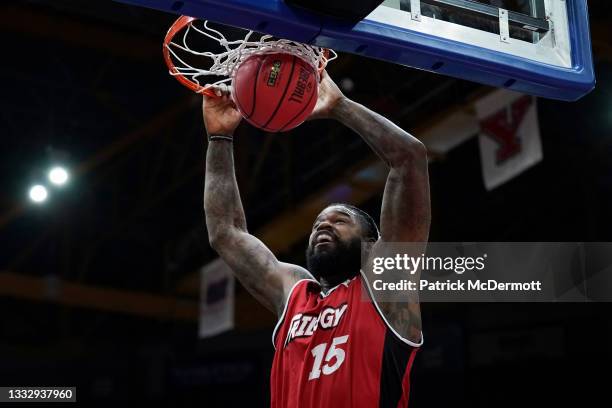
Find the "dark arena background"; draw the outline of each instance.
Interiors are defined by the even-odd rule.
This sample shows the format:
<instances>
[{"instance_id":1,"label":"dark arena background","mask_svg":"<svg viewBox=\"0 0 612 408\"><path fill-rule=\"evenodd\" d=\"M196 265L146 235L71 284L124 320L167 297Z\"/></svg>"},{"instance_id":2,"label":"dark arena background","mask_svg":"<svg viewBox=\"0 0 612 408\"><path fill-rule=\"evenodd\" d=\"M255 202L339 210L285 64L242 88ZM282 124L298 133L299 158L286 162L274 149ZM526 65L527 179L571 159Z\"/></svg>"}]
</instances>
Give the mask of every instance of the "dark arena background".
<instances>
[{"instance_id":1,"label":"dark arena background","mask_svg":"<svg viewBox=\"0 0 612 408\"><path fill-rule=\"evenodd\" d=\"M0 386L76 386L79 403L103 406L125 403L147 406L262 407L269 405L269 375L273 352L270 337L276 320L237 283L234 330L206 339L198 339L199 268L216 257L208 244L202 205L205 141L200 98L170 79L161 57L162 38L175 16L109 1L34 0L2 2L3 61L2 65L0 239ZM432 242L463 241L612 241L612 15L608 1L589 1L597 84L595 91L575 103L538 99L543 161L502 186L487 192L483 184L476 137L444 155L431 155ZM512 407L606 406L612 348L612 306L608 303L426 303L422 305L425 341L412 372L411 407ZM303 205L334 191L340 201L353 174L377 159L357 135L331 121L308 122L287 134L268 134L244 123L237 132L235 147L236 170L250 231L274 236L279 259L303 265L307 238L300 212ZM445 112L455 111L492 88L344 53L328 67L331 77L343 84L347 95L388 117L416 136ZM61 161L72 171L69 185L53 193L43 206L27 201L28 186L44 178L48 166ZM381 185L362 183L356 204L377 217L380 210Z\"/></svg>"}]
</instances>

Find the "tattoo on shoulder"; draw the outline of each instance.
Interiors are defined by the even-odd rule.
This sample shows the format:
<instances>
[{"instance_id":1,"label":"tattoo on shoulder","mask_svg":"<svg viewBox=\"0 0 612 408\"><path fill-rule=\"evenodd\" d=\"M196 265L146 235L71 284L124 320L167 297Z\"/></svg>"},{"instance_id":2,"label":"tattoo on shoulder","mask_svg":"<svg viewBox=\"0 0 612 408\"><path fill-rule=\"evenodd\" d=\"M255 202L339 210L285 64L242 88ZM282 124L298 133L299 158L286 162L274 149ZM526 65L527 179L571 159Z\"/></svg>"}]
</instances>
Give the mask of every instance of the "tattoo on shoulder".
<instances>
[{"instance_id":1,"label":"tattoo on shoulder","mask_svg":"<svg viewBox=\"0 0 612 408\"><path fill-rule=\"evenodd\" d=\"M308 271L304 269L299 267L295 267L290 270L290 273L294 281L296 282L300 280L307 279L314 279L314 278Z\"/></svg>"},{"instance_id":2,"label":"tattoo on shoulder","mask_svg":"<svg viewBox=\"0 0 612 408\"><path fill-rule=\"evenodd\" d=\"M384 313L385 317L394 330L403 337L413 340L418 341L421 336L422 324L419 304L415 303L391 302L380 302L381 311Z\"/></svg>"}]
</instances>

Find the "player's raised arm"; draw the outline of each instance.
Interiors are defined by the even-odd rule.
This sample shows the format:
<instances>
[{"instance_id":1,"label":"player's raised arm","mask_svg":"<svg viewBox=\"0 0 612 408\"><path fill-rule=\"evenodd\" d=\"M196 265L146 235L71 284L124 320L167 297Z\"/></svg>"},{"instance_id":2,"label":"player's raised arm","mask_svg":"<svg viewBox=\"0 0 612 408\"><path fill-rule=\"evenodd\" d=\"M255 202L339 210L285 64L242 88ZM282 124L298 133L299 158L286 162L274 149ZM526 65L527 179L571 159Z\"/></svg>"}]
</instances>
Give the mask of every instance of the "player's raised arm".
<instances>
[{"instance_id":1,"label":"player's raised arm","mask_svg":"<svg viewBox=\"0 0 612 408\"><path fill-rule=\"evenodd\" d=\"M235 176L233 158L233 134L242 117L232 104L227 87L221 87L216 90L220 96L216 98L203 97L203 114L209 140L206 157L206 167L204 201L204 207L210 244L230 267L240 281L254 297L270 310L280 313L287 295L294 283L301 279L311 277L305 269L295 265L279 262L272 252L258 239L248 233L246 221Z\"/></svg>"},{"instance_id":2,"label":"player's raised arm","mask_svg":"<svg viewBox=\"0 0 612 408\"><path fill-rule=\"evenodd\" d=\"M417 139L384 117L345 97L324 70L319 90L319 99L310 119L323 118L334 118L358 133L379 157L389 166L390 170L384 192L380 223L381 240L385 242L427 242L430 223L430 208L427 154L425 146Z\"/></svg>"},{"instance_id":3,"label":"player's raised arm","mask_svg":"<svg viewBox=\"0 0 612 408\"><path fill-rule=\"evenodd\" d=\"M385 242L427 242L430 223L430 208L427 154L425 146L417 139L384 117L353 101L343 98L332 112L332 116L358 133L372 149L390 168L383 197L380 224L381 239Z\"/></svg>"}]
</instances>

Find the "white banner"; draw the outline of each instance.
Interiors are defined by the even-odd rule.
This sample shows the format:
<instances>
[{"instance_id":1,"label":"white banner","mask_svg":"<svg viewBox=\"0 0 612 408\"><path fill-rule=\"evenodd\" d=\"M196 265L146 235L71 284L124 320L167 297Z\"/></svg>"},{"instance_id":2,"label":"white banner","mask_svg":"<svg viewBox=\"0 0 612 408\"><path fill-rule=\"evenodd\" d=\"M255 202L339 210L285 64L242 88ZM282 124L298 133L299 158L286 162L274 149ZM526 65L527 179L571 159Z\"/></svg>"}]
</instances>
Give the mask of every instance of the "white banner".
<instances>
[{"instance_id":1,"label":"white banner","mask_svg":"<svg viewBox=\"0 0 612 408\"><path fill-rule=\"evenodd\" d=\"M200 316L199 323L199 338L210 337L232 329L234 325L234 277L230 269L224 261L219 258L202 267L201 272Z\"/></svg>"},{"instance_id":2,"label":"white banner","mask_svg":"<svg viewBox=\"0 0 612 408\"><path fill-rule=\"evenodd\" d=\"M498 90L484 97L475 103L476 111L480 126L479 141L484 182L487 190L491 190L511 179L542 160L542 152L537 111L537 101L534 97L504 90Z\"/></svg>"}]
</instances>

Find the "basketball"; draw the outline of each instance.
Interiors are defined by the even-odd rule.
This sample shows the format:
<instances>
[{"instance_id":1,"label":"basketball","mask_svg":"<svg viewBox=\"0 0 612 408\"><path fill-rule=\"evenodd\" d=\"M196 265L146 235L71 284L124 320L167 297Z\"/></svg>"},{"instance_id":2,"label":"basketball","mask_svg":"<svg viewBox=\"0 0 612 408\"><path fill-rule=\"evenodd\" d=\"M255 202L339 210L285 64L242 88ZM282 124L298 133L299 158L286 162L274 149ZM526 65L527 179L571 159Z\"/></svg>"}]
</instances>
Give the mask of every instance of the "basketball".
<instances>
[{"instance_id":1,"label":"basketball","mask_svg":"<svg viewBox=\"0 0 612 408\"><path fill-rule=\"evenodd\" d=\"M313 110L317 101L318 89L316 70L309 63L299 57L285 53L254 55L246 59L238 68L233 79L233 99L239 111L248 122L257 127L270 132L281 132L290 130L303 123Z\"/></svg>"}]
</instances>

